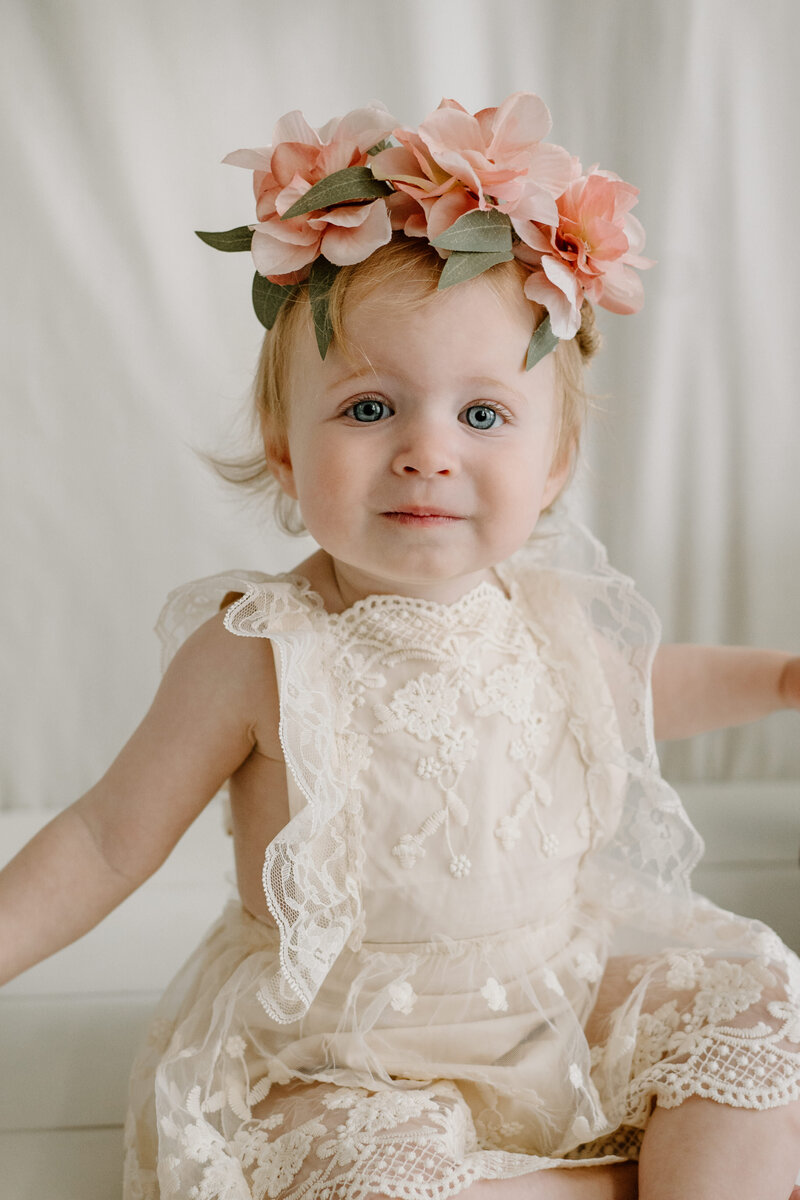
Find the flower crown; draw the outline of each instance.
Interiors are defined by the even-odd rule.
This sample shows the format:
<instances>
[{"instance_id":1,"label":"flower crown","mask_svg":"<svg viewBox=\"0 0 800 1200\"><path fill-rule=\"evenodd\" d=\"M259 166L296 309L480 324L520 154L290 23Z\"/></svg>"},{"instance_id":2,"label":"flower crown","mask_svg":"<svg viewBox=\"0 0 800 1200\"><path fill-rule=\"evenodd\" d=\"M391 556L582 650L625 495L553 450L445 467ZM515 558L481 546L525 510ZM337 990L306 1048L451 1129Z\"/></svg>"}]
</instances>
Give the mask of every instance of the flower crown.
<instances>
[{"instance_id":1,"label":"flower crown","mask_svg":"<svg viewBox=\"0 0 800 1200\"><path fill-rule=\"evenodd\" d=\"M312 129L298 110L278 120L270 147L231 152L223 162L253 170L257 222L219 233L197 232L202 241L224 252L250 250L256 267L252 305L267 330L298 285L307 281L318 347L324 359L332 334L327 298L339 268L363 261L400 231L408 238L426 238L445 261L438 286L441 290L476 276L496 264L516 258L527 268L524 295L548 311L531 338L526 361L528 370L563 339L571 339L579 329L584 298L617 313L636 313L644 302L641 280L630 268L647 269L653 262L641 256L645 230L631 213L639 191L611 172L592 167L584 173L579 161L560 146L542 141L552 125L549 111L537 95L519 91L499 105L472 115L454 100L445 100L415 129L401 128L379 101Z\"/></svg>"}]
</instances>

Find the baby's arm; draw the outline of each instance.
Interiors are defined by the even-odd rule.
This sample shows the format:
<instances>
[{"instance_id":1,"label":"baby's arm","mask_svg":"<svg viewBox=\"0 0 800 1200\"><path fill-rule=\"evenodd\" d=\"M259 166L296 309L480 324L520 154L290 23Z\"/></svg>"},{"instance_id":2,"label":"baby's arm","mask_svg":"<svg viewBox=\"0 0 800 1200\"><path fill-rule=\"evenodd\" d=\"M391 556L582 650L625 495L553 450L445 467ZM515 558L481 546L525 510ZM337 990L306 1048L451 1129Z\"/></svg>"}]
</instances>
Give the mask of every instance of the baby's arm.
<instances>
[{"instance_id":1,"label":"baby's arm","mask_svg":"<svg viewBox=\"0 0 800 1200\"><path fill-rule=\"evenodd\" d=\"M234 637L225 630L220 615L203 625L180 649L166 673L149 712L102 779L83 796L42 829L0 873L0 984L82 936L160 867L178 839L234 770L248 757L254 745L256 722L274 707L274 669L268 642Z\"/></svg>"},{"instance_id":2,"label":"baby's arm","mask_svg":"<svg viewBox=\"0 0 800 1200\"><path fill-rule=\"evenodd\" d=\"M800 709L800 658L780 652L738 647L668 644L660 647L656 655L652 675L655 734L657 740L680 739L711 730L753 721L784 708Z\"/></svg>"}]
</instances>

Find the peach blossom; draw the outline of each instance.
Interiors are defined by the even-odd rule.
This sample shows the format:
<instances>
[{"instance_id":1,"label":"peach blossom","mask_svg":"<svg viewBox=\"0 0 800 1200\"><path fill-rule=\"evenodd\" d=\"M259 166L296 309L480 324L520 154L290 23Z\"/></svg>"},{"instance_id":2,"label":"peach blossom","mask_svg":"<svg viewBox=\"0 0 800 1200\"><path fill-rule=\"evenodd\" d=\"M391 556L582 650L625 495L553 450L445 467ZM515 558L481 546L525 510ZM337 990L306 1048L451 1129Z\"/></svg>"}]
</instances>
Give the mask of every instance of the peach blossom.
<instances>
[{"instance_id":1,"label":"peach blossom","mask_svg":"<svg viewBox=\"0 0 800 1200\"><path fill-rule=\"evenodd\" d=\"M520 240L515 247L516 256L532 268L524 287L528 298L548 307L555 336L570 339L580 326L580 309L584 298L618 313L635 313L644 303L641 281L630 268L643 269L652 265L652 261L639 255L644 245L644 232L639 222L629 211L637 202L638 190L612 173L594 169L572 181L557 201L558 221L551 224L520 219L512 214L512 225Z\"/></svg>"},{"instance_id":2,"label":"peach blossom","mask_svg":"<svg viewBox=\"0 0 800 1200\"><path fill-rule=\"evenodd\" d=\"M401 143L374 156L372 172L415 200L425 215L425 232L431 240L467 211L492 207L521 219L553 223L558 219L556 200L576 174L576 161L561 147L540 141L550 129L550 115L542 100L530 93L515 93L497 108L487 108L472 115L454 100L444 100L422 123L417 130L395 129L394 138ZM420 222L404 207L402 225L395 218L395 226L412 235L420 235Z\"/></svg>"},{"instance_id":3,"label":"peach blossom","mask_svg":"<svg viewBox=\"0 0 800 1200\"><path fill-rule=\"evenodd\" d=\"M353 202L283 220L283 214L317 182L343 168L366 165L370 160L366 152L390 134L396 122L382 105L377 102L334 119L315 131L298 110L287 114L276 123L270 147L238 150L226 156L223 162L252 169L257 221L253 226L252 256L257 270L275 282L293 282L307 274L307 268L320 255L338 266L363 260L391 238L391 225L385 201Z\"/></svg>"}]
</instances>

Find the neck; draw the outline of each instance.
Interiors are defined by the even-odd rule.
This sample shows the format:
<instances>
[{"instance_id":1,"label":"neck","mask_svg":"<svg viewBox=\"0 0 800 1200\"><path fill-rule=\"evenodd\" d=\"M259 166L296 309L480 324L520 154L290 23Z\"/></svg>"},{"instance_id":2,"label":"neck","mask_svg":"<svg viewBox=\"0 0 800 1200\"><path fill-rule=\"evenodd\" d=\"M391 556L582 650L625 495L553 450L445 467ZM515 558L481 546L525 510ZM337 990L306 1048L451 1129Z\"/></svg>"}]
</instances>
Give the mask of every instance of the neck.
<instances>
[{"instance_id":1,"label":"neck","mask_svg":"<svg viewBox=\"0 0 800 1200\"><path fill-rule=\"evenodd\" d=\"M487 582L502 590L500 583L493 569L485 568L458 578L432 582L398 581L373 578L327 556L331 580L337 598L336 609L342 611L370 595L399 595L446 604L455 602L482 582Z\"/></svg>"}]
</instances>

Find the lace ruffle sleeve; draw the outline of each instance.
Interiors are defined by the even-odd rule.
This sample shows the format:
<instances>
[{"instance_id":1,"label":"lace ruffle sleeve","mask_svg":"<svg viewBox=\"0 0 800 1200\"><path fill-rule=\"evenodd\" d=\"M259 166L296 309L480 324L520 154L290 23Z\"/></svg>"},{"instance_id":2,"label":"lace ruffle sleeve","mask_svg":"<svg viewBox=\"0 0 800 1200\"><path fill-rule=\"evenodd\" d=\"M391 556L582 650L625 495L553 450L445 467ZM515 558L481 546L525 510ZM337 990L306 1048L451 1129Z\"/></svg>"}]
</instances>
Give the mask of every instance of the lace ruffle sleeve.
<instances>
[{"instance_id":1,"label":"lace ruffle sleeve","mask_svg":"<svg viewBox=\"0 0 800 1200\"><path fill-rule=\"evenodd\" d=\"M233 571L213 575L182 585L170 592L158 618L155 628L161 647L161 666L163 672L183 642L201 625L220 611L224 598L230 593L243 594L268 581L270 577L261 573L246 571Z\"/></svg>"},{"instance_id":2,"label":"lace ruffle sleeve","mask_svg":"<svg viewBox=\"0 0 800 1200\"><path fill-rule=\"evenodd\" d=\"M280 739L286 766L304 803L266 849L262 878L266 903L280 933L279 965L260 981L258 997L269 1016L279 1023L291 1023L304 1015L348 939L358 936L361 908L358 869L346 829L350 766L336 733L341 726L337 709L337 696L329 681L330 636L320 598L302 581L257 583L226 612L225 627L238 636L270 638L275 655L280 701Z\"/></svg>"},{"instance_id":3,"label":"lace ruffle sleeve","mask_svg":"<svg viewBox=\"0 0 800 1200\"><path fill-rule=\"evenodd\" d=\"M340 822L347 795L346 770L336 738L335 698L326 685L326 631L322 603L304 579L290 575L270 576L252 571L233 571L206 577L171 591L155 627L162 645L162 669L166 667L182 643L201 624L219 612L228 593L240 593L225 613L224 624L233 635L269 638L274 649L280 699L280 737L288 772L300 793L301 807L267 848L262 872L266 902L280 932L280 962L272 974L262 979L258 997L273 1020L288 1024L305 1013L326 974L354 929L360 909L355 870Z\"/></svg>"},{"instance_id":4,"label":"lace ruffle sleeve","mask_svg":"<svg viewBox=\"0 0 800 1200\"><path fill-rule=\"evenodd\" d=\"M614 836L592 857L584 877L588 888L594 875L598 896L619 915L620 922L668 934L684 925L691 895L690 875L703 853L702 840L692 825L675 790L660 775L653 725L651 671L661 633L660 621L650 604L639 594L632 580L609 565L605 548L592 534L562 510L543 518L531 542L518 556L524 570L553 570L575 600L594 635L594 643L608 693L613 703L623 752L627 783L619 822Z\"/></svg>"}]
</instances>

